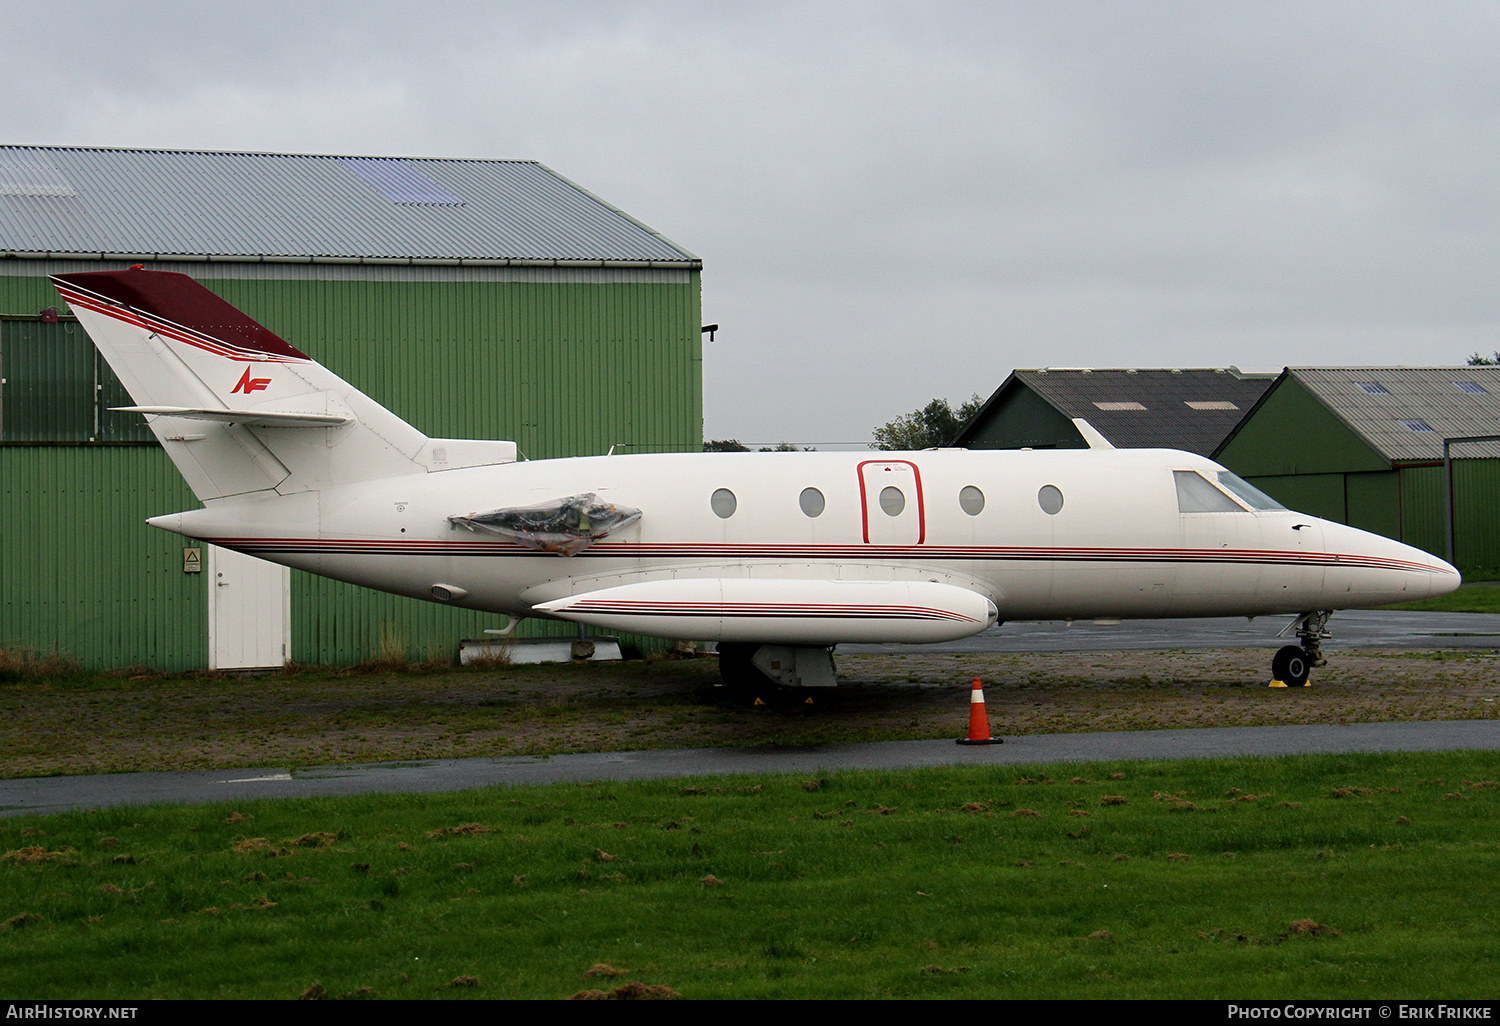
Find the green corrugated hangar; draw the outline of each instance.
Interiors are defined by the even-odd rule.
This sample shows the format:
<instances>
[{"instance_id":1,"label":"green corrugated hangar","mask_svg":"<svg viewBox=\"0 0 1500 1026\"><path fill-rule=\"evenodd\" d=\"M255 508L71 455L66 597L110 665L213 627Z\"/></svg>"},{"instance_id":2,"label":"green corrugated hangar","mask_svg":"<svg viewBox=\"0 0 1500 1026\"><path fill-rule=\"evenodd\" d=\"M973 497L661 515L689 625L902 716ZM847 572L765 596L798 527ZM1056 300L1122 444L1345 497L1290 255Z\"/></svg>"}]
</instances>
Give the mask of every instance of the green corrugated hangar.
<instances>
[{"instance_id":1,"label":"green corrugated hangar","mask_svg":"<svg viewBox=\"0 0 1500 1026\"><path fill-rule=\"evenodd\" d=\"M973 448L1082 448L1088 444L1073 422L1083 418L1116 448L1167 447L1209 455L1292 508L1395 538L1446 558L1448 541L1447 481L1443 464L1443 439L1500 434L1500 367L1467 366L1443 368L1287 368L1279 376L1246 374L1235 369L1052 369L1014 371L956 436L953 444ZM1500 578L1500 443L1471 442L1453 446L1453 560L1467 574Z\"/></svg>"},{"instance_id":2,"label":"green corrugated hangar","mask_svg":"<svg viewBox=\"0 0 1500 1026\"><path fill-rule=\"evenodd\" d=\"M1398 539L1442 557L1448 542L1447 484L1443 462L1443 439L1500 434L1500 367L1467 366L1443 368L1286 368L1212 456L1291 508ZM1500 444L1476 442L1453 446L1453 560L1462 572L1490 577L1500 575Z\"/></svg>"},{"instance_id":3,"label":"green corrugated hangar","mask_svg":"<svg viewBox=\"0 0 1500 1026\"><path fill-rule=\"evenodd\" d=\"M210 636L211 572L191 572L182 538L146 526L146 517L198 506L139 417L109 411L130 401L47 280L49 274L120 268L134 264L189 274L432 437L510 439L530 458L702 448L700 259L537 162L0 146L0 565L0 646L69 655L89 667L149 666L169 670L238 665ZM452 655L458 640L498 625L492 617L367 591L297 572L288 575L287 634L277 661L350 664L399 647L415 658Z\"/></svg>"}]
</instances>

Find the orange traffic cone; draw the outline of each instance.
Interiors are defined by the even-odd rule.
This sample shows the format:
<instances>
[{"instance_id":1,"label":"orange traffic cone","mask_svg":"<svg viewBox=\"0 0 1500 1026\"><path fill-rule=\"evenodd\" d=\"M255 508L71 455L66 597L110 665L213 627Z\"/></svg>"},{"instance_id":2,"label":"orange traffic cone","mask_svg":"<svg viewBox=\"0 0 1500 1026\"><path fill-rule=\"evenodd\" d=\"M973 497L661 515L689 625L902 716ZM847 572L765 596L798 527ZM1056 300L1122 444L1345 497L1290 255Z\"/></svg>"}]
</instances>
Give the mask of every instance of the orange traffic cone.
<instances>
[{"instance_id":1,"label":"orange traffic cone","mask_svg":"<svg viewBox=\"0 0 1500 1026\"><path fill-rule=\"evenodd\" d=\"M1004 739L991 736L988 724L980 678L975 678L972 685L970 703L970 716L969 737L957 740L956 744L969 745L1002 744Z\"/></svg>"}]
</instances>

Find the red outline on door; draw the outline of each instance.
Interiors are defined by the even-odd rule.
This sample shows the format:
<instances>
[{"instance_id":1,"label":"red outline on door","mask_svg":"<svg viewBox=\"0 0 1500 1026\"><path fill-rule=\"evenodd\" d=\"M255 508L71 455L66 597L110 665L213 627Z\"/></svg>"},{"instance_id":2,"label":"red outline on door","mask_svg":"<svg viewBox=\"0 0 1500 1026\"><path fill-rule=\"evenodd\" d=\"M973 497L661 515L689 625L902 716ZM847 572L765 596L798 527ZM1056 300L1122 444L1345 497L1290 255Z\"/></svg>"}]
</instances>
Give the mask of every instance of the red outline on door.
<instances>
[{"instance_id":1,"label":"red outline on door","mask_svg":"<svg viewBox=\"0 0 1500 1026\"><path fill-rule=\"evenodd\" d=\"M869 465L903 464L912 468L917 496L917 513L919 521L919 536L916 544L922 544L925 540L925 510L923 492L919 468L915 463L905 460L871 460L860 462L857 466L857 473L860 483L862 526L864 543L870 543L868 523L868 506L864 475L864 468Z\"/></svg>"}]
</instances>

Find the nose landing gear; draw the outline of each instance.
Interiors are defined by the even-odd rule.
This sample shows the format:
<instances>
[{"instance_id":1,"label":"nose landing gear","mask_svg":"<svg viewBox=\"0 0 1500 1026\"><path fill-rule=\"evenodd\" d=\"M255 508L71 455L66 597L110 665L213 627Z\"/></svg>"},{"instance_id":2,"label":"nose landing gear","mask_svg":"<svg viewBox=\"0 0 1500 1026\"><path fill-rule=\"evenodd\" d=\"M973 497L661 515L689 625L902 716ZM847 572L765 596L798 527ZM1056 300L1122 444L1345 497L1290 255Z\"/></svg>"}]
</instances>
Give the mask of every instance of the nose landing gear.
<instances>
[{"instance_id":1,"label":"nose landing gear","mask_svg":"<svg viewBox=\"0 0 1500 1026\"><path fill-rule=\"evenodd\" d=\"M1301 642L1301 646L1287 646L1280 649L1272 659L1272 680L1279 681L1287 687L1306 687L1312 668L1326 665L1327 660L1322 656L1321 641L1332 636L1327 626L1332 610L1307 612L1292 623L1297 627L1296 634Z\"/></svg>"}]
</instances>

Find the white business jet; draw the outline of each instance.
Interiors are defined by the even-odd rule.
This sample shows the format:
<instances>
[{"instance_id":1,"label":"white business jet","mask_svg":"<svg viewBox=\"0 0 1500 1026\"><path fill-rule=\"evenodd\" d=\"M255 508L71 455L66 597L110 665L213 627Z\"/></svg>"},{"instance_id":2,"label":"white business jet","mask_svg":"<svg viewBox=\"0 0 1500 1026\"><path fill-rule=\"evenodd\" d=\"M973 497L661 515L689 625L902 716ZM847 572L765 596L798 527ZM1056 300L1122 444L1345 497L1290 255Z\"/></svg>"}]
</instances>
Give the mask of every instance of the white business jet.
<instances>
[{"instance_id":1,"label":"white business jet","mask_svg":"<svg viewBox=\"0 0 1500 1026\"><path fill-rule=\"evenodd\" d=\"M1396 541L1289 510L1208 458L1173 450L1116 450L1081 420L1090 450L656 454L517 461L514 442L429 438L186 275L135 269L59 275L52 279L129 393L204 508L150 519L156 527L306 571L397 594L519 618L544 617L663 638L717 641L725 682L744 687L834 685L833 647L845 642L939 642L973 635L1000 621L1292 614L1299 644L1282 647L1273 660L1272 676L1289 685L1306 684L1332 611L1427 598L1458 588L1460 574L1443 560Z\"/></svg>"}]
</instances>

